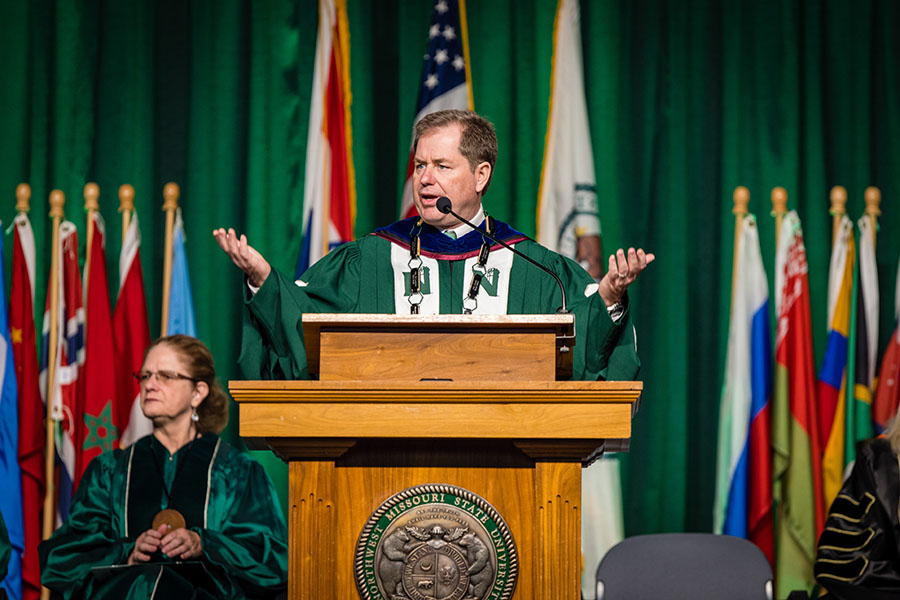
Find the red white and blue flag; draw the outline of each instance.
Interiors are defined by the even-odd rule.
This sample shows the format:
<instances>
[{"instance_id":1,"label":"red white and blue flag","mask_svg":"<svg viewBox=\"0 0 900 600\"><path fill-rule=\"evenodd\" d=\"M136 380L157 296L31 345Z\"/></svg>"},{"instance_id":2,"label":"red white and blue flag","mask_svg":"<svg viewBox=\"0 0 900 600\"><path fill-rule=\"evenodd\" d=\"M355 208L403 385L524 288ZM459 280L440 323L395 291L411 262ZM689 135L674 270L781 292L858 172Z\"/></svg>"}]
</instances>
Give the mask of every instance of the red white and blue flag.
<instances>
[{"instance_id":1,"label":"red white and blue flag","mask_svg":"<svg viewBox=\"0 0 900 600\"><path fill-rule=\"evenodd\" d=\"M714 519L716 532L749 539L762 549L772 564L774 559L770 434L773 357L771 344L767 277L763 265L755 217L748 215L743 221L734 265L735 277L724 382L720 408L717 479Z\"/></svg>"},{"instance_id":2,"label":"red white and blue flag","mask_svg":"<svg viewBox=\"0 0 900 600\"><path fill-rule=\"evenodd\" d=\"M474 104L471 84L467 29L464 0L437 0L434 4L417 103L417 111L414 124L429 113L447 109L474 110ZM412 197L412 179L414 154L411 147L407 168L400 213L401 219L417 214Z\"/></svg>"},{"instance_id":3,"label":"red white and blue flag","mask_svg":"<svg viewBox=\"0 0 900 600\"><path fill-rule=\"evenodd\" d=\"M50 305L51 299L49 293L43 321L43 348L41 382L43 396L50 409L51 418L56 422L55 440L56 460L59 467L59 481L56 503L59 522L66 520L77 482L76 478L77 448L75 440L76 428L83 420L83 403L78 392L78 377L85 358L84 345L84 329L85 315L82 303L82 289L78 263L78 243L75 225L65 220L59 227L59 248L52 250L59 253L59 269L57 276L59 299L57 314L50 316ZM57 320L56 358L53 385L48 389L48 373L50 342L49 335L51 318Z\"/></svg>"},{"instance_id":4,"label":"red white and blue flag","mask_svg":"<svg viewBox=\"0 0 900 600\"><path fill-rule=\"evenodd\" d=\"M303 241L296 269L298 277L310 266L336 246L352 240L355 217L355 185L352 152L349 32L346 10L346 0L319 0L319 24L314 66L313 87L310 110L305 173L303 221Z\"/></svg>"}]
</instances>

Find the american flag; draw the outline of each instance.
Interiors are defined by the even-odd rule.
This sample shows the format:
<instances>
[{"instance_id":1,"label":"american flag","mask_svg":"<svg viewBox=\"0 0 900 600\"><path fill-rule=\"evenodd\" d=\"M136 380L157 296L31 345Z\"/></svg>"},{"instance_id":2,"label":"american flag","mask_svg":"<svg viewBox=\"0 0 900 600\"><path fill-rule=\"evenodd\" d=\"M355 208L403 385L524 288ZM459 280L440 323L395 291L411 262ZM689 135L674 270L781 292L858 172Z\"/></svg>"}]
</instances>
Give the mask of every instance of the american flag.
<instances>
[{"instance_id":1,"label":"american flag","mask_svg":"<svg viewBox=\"0 0 900 600\"><path fill-rule=\"evenodd\" d=\"M434 5L418 96L416 122L429 113L447 109L474 110L474 105L470 80L467 32L464 0L437 0ZM404 218L417 214L412 198L413 153L411 149L408 163L400 216Z\"/></svg>"}]
</instances>

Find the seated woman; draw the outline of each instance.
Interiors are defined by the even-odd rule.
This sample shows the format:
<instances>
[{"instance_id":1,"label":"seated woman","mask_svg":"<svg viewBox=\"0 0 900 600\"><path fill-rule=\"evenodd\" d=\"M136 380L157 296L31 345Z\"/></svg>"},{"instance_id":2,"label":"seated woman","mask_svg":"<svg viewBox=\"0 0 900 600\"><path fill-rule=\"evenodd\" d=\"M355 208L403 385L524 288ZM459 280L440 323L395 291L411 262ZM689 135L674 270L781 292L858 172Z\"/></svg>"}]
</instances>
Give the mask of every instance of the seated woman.
<instances>
[{"instance_id":1,"label":"seated woman","mask_svg":"<svg viewBox=\"0 0 900 600\"><path fill-rule=\"evenodd\" d=\"M141 381L140 407L153 424L153 433L125 448L102 454L90 463L76 492L67 521L40 548L42 584L62 598L267 598L287 588L287 532L273 486L259 463L225 443L217 436L228 420L228 397L216 381L212 356L203 342L182 334L157 339L146 352L142 370L134 375Z\"/></svg>"},{"instance_id":2,"label":"seated woman","mask_svg":"<svg viewBox=\"0 0 900 600\"><path fill-rule=\"evenodd\" d=\"M843 600L863 600L900 597L900 476L900 418L894 418L885 437L865 442L858 447L855 465L831 507L818 546L815 573L818 583L829 591L828 598Z\"/></svg>"}]
</instances>

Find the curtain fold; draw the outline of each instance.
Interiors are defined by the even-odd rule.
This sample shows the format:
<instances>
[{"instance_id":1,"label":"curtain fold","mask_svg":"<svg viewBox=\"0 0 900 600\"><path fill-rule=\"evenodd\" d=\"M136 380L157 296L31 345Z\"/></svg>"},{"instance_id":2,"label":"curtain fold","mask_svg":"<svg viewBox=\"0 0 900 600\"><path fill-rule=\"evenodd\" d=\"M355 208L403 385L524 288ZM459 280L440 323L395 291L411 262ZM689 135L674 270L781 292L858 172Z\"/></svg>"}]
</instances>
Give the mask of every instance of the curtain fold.
<instances>
[{"instance_id":1,"label":"curtain fold","mask_svg":"<svg viewBox=\"0 0 900 600\"><path fill-rule=\"evenodd\" d=\"M808 251L817 361L824 351L827 276L831 230L827 191L836 183L847 187L851 219L862 213L864 187L878 185L884 199L877 253L883 305L891 306L900 242L900 148L900 7L890 0L825 1L602 0L581 3L585 80L606 253L620 246L641 245L659 257L631 291L646 392L634 425L632 450L623 463L627 534L711 529L717 416L727 333L733 237L732 192L737 184L749 187L767 273L774 278L774 224L769 216L771 187L784 186L803 221ZM169 180L180 184L199 335L211 346L224 382L237 375L241 277L211 239L213 227L234 226L282 271L292 274L300 245L303 174L317 19L316 0L133 0L38 0L0 3L0 72L6 85L0 100L0 187L8 201L0 217L11 223L16 183L30 182L38 260L36 308L43 310L49 255L48 193L56 187L67 193L67 216L84 229L83 184L99 182L101 211L108 224L110 287L115 290L120 233L117 190L125 182L135 186L152 333L158 333L163 239L162 186ZM533 236L547 113L555 1L467 0L475 107L496 124L501 150L486 209ZM348 0L351 46L353 153L357 177L357 236L392 221L397 216L431 7L429 2ZM284 498L286 473L274 458L266 461ZM892 328L891 311L881 310L880 353Z\"/></svg>"}]
</instances>

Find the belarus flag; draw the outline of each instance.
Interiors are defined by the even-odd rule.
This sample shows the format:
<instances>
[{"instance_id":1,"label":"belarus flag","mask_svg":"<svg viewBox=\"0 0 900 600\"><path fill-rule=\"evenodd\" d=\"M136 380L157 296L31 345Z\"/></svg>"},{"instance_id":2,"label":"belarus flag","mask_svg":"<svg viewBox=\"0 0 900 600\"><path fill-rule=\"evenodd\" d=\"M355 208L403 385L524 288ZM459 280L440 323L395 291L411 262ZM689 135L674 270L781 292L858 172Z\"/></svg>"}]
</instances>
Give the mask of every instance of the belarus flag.
<instances>
[{"instance_id":1,"label":"belarus flag","mask_svg":"<svg viewBox=\"0 0 900 600\"><path fill-rule=\"evenodd\" d=\"M815 374L810 313L810 296L808 280L808 265L799 218L794 210L785 216L780 230L776 261L776 296L777 332L775 348L775 371L773 397L773 493L777 507L776 556L776 597L786 597L793 590L804 589L811 590L814 583L813 567L816 556L816 544L824 522L821 464L821 452L815 398Z\"/></svg>"}]
</instances>

